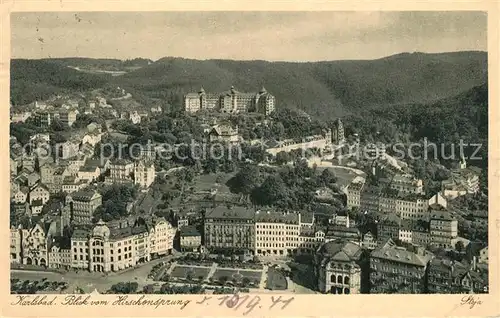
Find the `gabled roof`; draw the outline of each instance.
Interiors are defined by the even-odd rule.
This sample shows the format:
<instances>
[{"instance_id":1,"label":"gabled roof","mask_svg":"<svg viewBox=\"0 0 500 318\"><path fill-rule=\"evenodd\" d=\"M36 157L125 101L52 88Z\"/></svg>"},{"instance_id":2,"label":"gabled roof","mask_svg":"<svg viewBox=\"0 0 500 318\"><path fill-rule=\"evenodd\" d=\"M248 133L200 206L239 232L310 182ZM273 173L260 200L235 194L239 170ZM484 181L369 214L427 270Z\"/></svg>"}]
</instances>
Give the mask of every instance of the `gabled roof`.
<instances>
[{"instance_id":1,"label":"gabled roof","mask_svg":"<svg viewBox=\"0 0 500 318\"><path fill-rule=\"evenodd\" d=\"M356 244L342 240L336 240L325 243L318 249L317 253L325 256L332 260L343 261L358 261L362 255L362 251L361 247Z\"/></svg>"},{"instance_id":2,"label":"gabled roof","mask_svg":"<svg viewBox=\"0 0 500 318\"><path fill-rule=\"evenodd\" d=\"M376 258L383 259L400 263L404 263L423 267L427 265L431 258L432 258L430 254L422 255L416 254L405 249L401 247L382 247L382 248L374 250L371 255L371 258Z\"/></svg>"}]
</instances>

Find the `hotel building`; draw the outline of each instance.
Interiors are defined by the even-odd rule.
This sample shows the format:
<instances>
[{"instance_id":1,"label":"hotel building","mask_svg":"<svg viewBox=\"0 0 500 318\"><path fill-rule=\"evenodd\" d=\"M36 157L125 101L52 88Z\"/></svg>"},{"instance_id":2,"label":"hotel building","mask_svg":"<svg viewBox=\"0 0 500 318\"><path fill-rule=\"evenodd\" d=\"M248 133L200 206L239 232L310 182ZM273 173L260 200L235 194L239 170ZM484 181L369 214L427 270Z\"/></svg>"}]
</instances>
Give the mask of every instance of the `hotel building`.
<instances>
[{"instance_id":1,"label":"hotel building","mask_svg":"<svg viewBox=\"0 0 500 318\"><path fill-rule=\"evenodd\" d=\"M258 112L266 115L271 114L275 109L275 97L267 92L267 91L264 87L257 93L245 93L237 91L233 86L229 91L218 94L206 93L203 88L197 93L189 93L184 96L184 102L185 112L194 113L201 110L216 110L225 113Z\"/></svg>"}]
</instances>

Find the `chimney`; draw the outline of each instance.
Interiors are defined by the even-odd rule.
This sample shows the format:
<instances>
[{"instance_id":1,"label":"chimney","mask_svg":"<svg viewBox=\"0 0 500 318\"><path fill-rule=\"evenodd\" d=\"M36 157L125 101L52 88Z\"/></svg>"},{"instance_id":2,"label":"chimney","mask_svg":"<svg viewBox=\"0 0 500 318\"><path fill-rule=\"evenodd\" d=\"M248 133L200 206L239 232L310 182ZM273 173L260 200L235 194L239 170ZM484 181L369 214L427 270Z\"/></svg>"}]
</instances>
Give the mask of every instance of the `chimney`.
<instances>
[{"instance_id":1,"label":"chimney","mask_svg":"<svg viewBox=\"0 0 500 318\"><path fill-rule=\"evenodd\" d=\"M477 268L477 257L475 256L473 256L472 263L472 268L475 272Z\"/></svg>"}]
</instances>

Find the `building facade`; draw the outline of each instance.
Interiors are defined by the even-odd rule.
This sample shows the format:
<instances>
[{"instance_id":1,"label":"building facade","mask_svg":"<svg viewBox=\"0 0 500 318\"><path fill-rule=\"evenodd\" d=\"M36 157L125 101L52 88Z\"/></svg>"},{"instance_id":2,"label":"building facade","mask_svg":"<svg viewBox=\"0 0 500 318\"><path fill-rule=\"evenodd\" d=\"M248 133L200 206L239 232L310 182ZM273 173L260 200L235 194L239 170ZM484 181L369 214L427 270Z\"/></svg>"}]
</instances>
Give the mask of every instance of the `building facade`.
<instances>
[{"instance_id":1,"label":"building facade","mask_svg":"<svg viewBox=\"0 0 500 318\"><path fill-rule=\"evenodd\" d=\"M66 198L66 204L70 206L71 213L71 217L72 221L76 224L90 224L92 221L93 214L98 207L102 205L102 196L98 193L94 191L86 191L82 190L69 194Z\"/></svg>"},{"instance_id":2,"label":"building facade","mask_svg":"<svg viewBox=\"0 0 500 318\"><path fill-rule=\"evenodd\" d=\"M370 256L370 293L374 294L381 293L385 294L390 293L397 293L418 294L425 293L427 288L426 283L426 270L433 255L426 253L425 249L420 248L416 253L397 246L390 240L380 248L373 250Z\"/></svg>"},{"instance_id":3,"label":"building facade","mask_svg":"<svg viewBox=\"0 0 500 318\"><path fill-rule=\"evenodd\" d=\"M271 114L275 109L275 105L276 101L274 96L267 92L266 88L262 88L258 93L245 93L237 91L233 86L229 91L218 94L206 93L202 87L198 93L189 93L184 96L184 102L185 112L194 113L201 110L216 110L225 113L258 112L266 115Z\"/></svg>"},{"instance_id":4,"label":"building facade","mask_svg":"<svg viewBox=\"0 0 500 318\"><path fill-rule=\"evenodd\" d=\"M236 206L231 208L221 205L210 211L206 212L204 220L204 244L206 248L214 250L241 250L254 253L255 245L255 223L254 221L255 211L247 208Z\"/></svg>"},{"instance_id":5,"label":"building facade","mask_svg":"<svg viewBox=\"0 0 500 318\"><path fill-rule=\"evenodd\" d=\"M144 188L149 188L154 181L155 177L155 168L153 162L146 162L141 160L135 164L134 173L134 183Z\"/></svg>"},{"instance_id":6,"label":"building facade","mask_svg":"<svg viewBox=\"0 0 500 318\"><path fill-rule=\"evenodd\" d=\"M318 278L318 288L320 292L331 294L357 294L361 292L362 272L362 266L363 262L362 255L362 249L357 244L340 240L338 241L332 241L324 243L318 250L315 256L315 264L316 274Z\"/></svg>"}]
</instances>

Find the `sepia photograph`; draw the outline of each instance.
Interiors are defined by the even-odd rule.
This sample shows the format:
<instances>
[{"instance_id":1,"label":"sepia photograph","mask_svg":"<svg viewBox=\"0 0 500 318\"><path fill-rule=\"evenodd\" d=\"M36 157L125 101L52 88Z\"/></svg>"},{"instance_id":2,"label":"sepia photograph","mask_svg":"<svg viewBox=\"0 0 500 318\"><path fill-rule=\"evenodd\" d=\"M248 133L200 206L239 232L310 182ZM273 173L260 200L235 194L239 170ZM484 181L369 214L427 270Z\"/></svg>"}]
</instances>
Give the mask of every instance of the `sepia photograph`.
<instances>
[{"instance_id":1,"label":"sepia photograph","mask_svg":"<svg viewBox=\"0 0 500 318\"><path fill-rule=\"evenodd\" d=\"M488 245L488 13L480 11L265 11L93 12L67 11L63 12L12 12L10 16L10 293L32 296L14 298L14 303L42 305L54 294L108 294L289 295L416 294L489 294L489 254Z\"/></svg>"}]
</instances>

